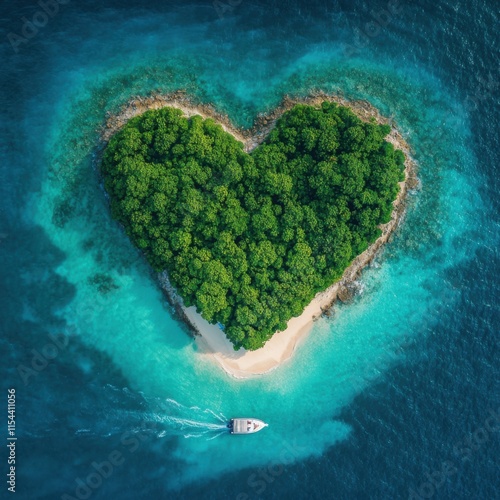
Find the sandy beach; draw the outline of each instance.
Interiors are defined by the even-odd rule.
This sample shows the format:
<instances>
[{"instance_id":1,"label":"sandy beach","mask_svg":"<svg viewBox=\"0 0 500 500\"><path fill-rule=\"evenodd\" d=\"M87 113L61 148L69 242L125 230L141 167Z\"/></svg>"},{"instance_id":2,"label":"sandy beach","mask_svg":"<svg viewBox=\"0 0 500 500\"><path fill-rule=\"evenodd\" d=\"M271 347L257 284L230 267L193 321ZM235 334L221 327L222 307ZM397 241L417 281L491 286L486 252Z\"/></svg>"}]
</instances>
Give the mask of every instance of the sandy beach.
<instances>
[{"instance_id":1,"label":"sandy beach","mask_svg":"<svg viewBox=\"0 0 500 500\"><path fill-rule=\"evenodd\" d=\"M170 283L166 272L159 274L159 280L169 299L186 322L194 332L201 356L208 356L220 365L230 376L241 379L262 375L274 369L291 358L298 345L311 331L315 320L328 310L337 299L347 299L350 293L350 285L360 276L362 269L370 263L398 225L404 215L406 195L409 189L415 189L418 185L416 174L416 165L411 156L411 149L392 121L380 115L379 111L366 101L350 101L341 96L333 96L318 92L304 99L292 99L286 96L281 104L269 114L259 116L251 130L235 128L227 117L217 112L212 106L194 102L181 91L168 95L156 95L148 97L138 97L131 101L116 115L109 116L101 135L103 144L131 118L143 113L149 109L159 109L166 106L171 106L182 110L186 116L200 115L204 118L212 118L244 145L245 150L249 152L261 143L272 129L276 121L284 112L299 102L317 106L326 99L350 108L360 119L367 121L373 118L379 123L391 124L391 131L386 139L405 154L405 180L400 183L400 191L395 201L391 221L381 226L382 234L367 250L357 257L345 271L341 279L322 292L318 293L306 307L300 316L292 318L288 321L286 330L278 332L260 349L253 351L242 349L235 351L232 344L217 325L210 324L197 312L194 306L186 308Z\"/></svg>"}]
</instances>

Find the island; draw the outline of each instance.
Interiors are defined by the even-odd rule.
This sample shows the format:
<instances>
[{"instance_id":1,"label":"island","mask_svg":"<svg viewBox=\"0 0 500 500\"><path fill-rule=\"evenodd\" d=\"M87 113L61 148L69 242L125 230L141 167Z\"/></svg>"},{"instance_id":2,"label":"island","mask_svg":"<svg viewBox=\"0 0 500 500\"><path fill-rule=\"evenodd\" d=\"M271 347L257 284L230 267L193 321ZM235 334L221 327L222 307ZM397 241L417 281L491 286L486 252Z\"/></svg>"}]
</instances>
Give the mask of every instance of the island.
<instances>
[{"instance_id":1,"label":"island","mask_svg":"<svg viewBox=\"0 0 500 500\"><path fill-rule=\"evenodd\" d=\"M206 347L232 376L245 376L270 370L289 357L301 335L310 329L312 320L322 314L371 259L393 230L400 216L409 178L416 180L408 146L398 131L365 105L352 107L329 96L316 96L300 102L286 102L271 115L261 117L252 131L238 129L206 108L200 110L176 96L165 99L156 97L134 102L119 115L111 118L103 136L106 142L101 162L104 185L110 197L111 212L160 277L161 282L171 301L179 306L184 319L202 336Z\"/></svg>"}]
</instances>

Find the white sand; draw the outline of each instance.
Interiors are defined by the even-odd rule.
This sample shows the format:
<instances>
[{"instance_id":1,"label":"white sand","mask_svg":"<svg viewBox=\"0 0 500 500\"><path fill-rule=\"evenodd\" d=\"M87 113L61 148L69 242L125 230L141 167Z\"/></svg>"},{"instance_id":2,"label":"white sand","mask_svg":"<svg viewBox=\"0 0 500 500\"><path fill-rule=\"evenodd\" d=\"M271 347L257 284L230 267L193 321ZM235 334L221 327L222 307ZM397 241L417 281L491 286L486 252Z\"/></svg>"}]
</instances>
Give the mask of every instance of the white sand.
<instances>
[{"instance_id":1,"label":"white sand","mask_svg":"<svg viewBox=\"0 0 500 500\"><path fill-rule=\"evenodd\" d=\"M405 153L405 180L400 183L400 191L395 202L391 221L381 227L382 235L364 253L357 257L345 271L341 279L326 290L317 294L300 316L289 319L286 330L275 333L265 346L255 351L234 350L232 344L218 326L209 323L197 313L194 306L187 308L182 304L182 300L171 286L166 273L162 273L159 278L161 284L172 300L182 308L187 319L199 334L196 338L202 356L210 356L231 376L241 379L261 375L274 369L287 360L291 358L296 348L312 329L313 322L327 310L337 298L339 291L358 277L364 267L369 264L397 226L404 213L404 201L409 185L415 186L418 182L416 175L416 166L410 155L410 148L398 130L393 126L390 134L386 139ZM179 93L169 96L155 96L135 99L118 115L110 117L102 134L104 143L131 118L150 109L156 109L166 106L178 107L187 116L198 114L205 118L209 116L222 124L223 128L245 144L245 150L250 151L260 143L274 125L276 119L297 101L287 101L269 117L259 129L259 134L252 135L246 131L235 129L227 119L209 107L192 104L184 94ZM320 94L301 101L314 105L324 100L331 100L351 108L362 120L367 121L373 116L378 123L389 123L373 106L363 101L348 101L342 97Z\"/></svg>"},{"instance_id":2,"label":"white sand","mask_svg":"<svg viewBox=\"0 0 500 500\"><path fill-rule=\"evenodd\" d=\"M296 348L312 329L314 321L330 308L332 304L337 298L340 289L356 279L364 267L372 261L378 251L388 239L391 233L396 226L403 211L403 207L399 210L395 209L392 220L383 228L383 233L380 238L367 249L363 254L359 255L345 271L341 279L322 292L318 293L315 297L305 308L300 316L292 318L288 321L286 330L275 333L265 346L255 351L249 351L242 349L235 351L232 344L218 326L210 324L197 312L194 306L183 309L189 321L201 335L196 337L202 355L212 357L230 375L236 378L247 378L263 374L276 368L284 362L291 358ZM403 197L402 192L406 190L402 183L400 195L395 203L400 204Z\"/></svg>"},{"instance_id":3,"label":"white sand","mask_svg":"<svg viewBox=\"0 0 500 500\"><path fill-rule=\"evenodd\" d=\"M162 273L160 281L164 289L168 292L171 299L181 306L190 324L201 334L195 338L202 356L209 356L219 364L228 374L236 378L242 379L261 375L276 368L284 362L291 358L296 348L312 329L314 321L330 308L332 304L337 298L339 291L358 277L364 267L370 263L396 227L404 212L403 202L407 189L406 181L399 184L401 188L397 199L394 203L395 208L390 222L381 227L383 233L367 250L357 257L345 271L341 279L322 292L318 293L315 297L305 308L300 316L292 318L288 321L286 330L274 334L264 347L254 351L249 351L242 349L235 351L232 344L218 326L209 323L197 312L194 306L187 308L182 304L182 300L176 293L168 281L166 273ZM409 157L407 156L406 178L408 178L410 163Z\"/></svg>"},{"instance_id":4,"label":"white sand","mask_svg":"<svg viewBox=\"0 0 500 500\"><path fill-rule=\"evenodd\" d=\"M249 351L242 349L235 351L232 344L217 326L210 324L197 313L195 307L183 308L190 321L200 333L196 340L203 355L212 357L229 374L237 378L246 378L263 374L272 370L291 357L298 344L311 329L314 319L322 314L322 306L326 309L330 302L326 293L324 292L316 297L305 309L302 315L289 320L286 330L274 334L264 347L254 351Z\"/></svg>"}]
</instances>

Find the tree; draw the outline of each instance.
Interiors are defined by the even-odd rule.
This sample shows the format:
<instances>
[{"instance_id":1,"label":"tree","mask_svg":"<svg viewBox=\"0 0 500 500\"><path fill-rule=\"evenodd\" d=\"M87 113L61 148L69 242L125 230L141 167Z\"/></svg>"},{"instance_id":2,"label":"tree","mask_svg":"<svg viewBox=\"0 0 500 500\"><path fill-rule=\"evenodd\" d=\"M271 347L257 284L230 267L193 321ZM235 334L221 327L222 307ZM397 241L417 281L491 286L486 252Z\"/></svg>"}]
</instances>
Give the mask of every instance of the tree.
<instances>
[{"instance_id":1,"label":"tree","mask_svg":"<svg viewBox=\"0 0 500 500\"><path fill-rule=\"evenodd\" d=\"M380 234L379 225L390 219L399 181L404 179L404 154L383 139L391 131L389 126L363 122L347 108L326 101L318 108L300 104L282 115L265 141L249 155L243 151L243 146L212 120L195 116L188 119L178 110L171 108L149 111L131 120L111 139L104 152L101 167L105 188L110 195L112 215L124 225L126 232L156 270L167 270L172 281L187 306L194 305L209 322L220 322L235 348L259 349L277 330L285 329L288 319L300 313L316 293L337 280L356 255L364 251Z\"/></svg>"}]
</instances>

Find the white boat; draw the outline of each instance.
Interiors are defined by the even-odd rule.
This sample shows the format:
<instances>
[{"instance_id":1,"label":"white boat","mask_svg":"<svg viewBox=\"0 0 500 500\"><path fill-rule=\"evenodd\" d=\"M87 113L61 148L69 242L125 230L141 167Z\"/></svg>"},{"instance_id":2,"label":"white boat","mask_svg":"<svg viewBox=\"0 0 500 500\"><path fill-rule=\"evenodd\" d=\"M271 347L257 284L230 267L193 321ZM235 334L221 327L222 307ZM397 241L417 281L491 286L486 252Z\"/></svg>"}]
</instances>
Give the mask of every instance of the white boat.
<instances>
[{"instance_id":1,"label":"white boat","mask_svg":"<svg viewBox=\"0 0 500 500\"><path fill-rule=\"evenodd\" d=\"M268 426L268 424L259 419L251 418L232 418L229 423L228 426L230 430L231 434L250 434L255 433L259 431Z\"/></svg>"}]
</instances>

